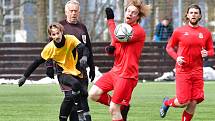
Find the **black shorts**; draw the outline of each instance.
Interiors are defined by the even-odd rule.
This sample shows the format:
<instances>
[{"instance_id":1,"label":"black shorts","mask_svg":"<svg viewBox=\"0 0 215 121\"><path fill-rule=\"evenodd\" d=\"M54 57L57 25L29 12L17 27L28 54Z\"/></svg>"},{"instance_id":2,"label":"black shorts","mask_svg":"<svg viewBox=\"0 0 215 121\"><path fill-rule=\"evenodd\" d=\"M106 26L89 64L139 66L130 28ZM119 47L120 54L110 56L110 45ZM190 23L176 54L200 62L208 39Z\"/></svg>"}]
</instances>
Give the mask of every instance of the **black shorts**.
<instances>
[{"instance_id":1,"label":"black shorts","mask_svg":"<svg viewBox=\"0 0 215 121\"><path fill-rule=\"evenodd\" d=\"M57 78L58 77L59 84L61 88L62 91L68 91L72 90L75 91L79 91L81 88L81 84L79 80L80 80L80 78L76 76L74 76L70 74L58 74Z\"/></svg>"}]
</instances>

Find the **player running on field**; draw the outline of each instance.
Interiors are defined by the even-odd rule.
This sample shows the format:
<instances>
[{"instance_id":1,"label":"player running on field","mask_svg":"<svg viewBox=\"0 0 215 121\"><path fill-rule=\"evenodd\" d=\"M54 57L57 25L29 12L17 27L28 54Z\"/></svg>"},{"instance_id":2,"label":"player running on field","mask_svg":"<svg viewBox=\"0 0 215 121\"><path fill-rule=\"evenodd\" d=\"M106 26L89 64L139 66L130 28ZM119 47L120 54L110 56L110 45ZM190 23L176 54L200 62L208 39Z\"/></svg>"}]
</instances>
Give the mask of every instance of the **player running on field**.
<instances>
[{"instance_id":1,"label":"player running on field","mask_svg":"<svg viewBox=\"0 0 215 121\"><path fill-rule=\"evenodd\" d=\"M87 66L88 65L90 69L89 73L89 77L91 82L94 80L95 74L95 68L93 58L92 48L90 38L88 32L88 31L85 25L79 21L80 11L80 4L78 0L69 0L65 5L65 11L66 19L63 20L59 22L64 28L64 34L74 35L77 39L85 45L89 51L89 56L90 57L86 58L87 62ZM90 108L89 110L88 99L88 86L89 82L87 73L86 68L81 68L80 66L79 59L80 61L82 55L79 54L78 60L76 66L76 67L79 71L83 73L83 78L79 78L81 79L79 80L83 89L87 93L81 93L81 107L78 107L78 114L80 118L84 118L82 119L78 119L81 120L91 121ZM54 68L53 62L52 60L48 60L46 64L47 66L47 74L50 78L54 78L54 71L53 66ZM70 121L74 121L78 120L76 118L77 112L72 110L70 114ZM61 73L62 70L61 67L57 66L55 66L57 71L55 72L60 73ZM76 49L74 49L73 52L73 56L77 55L76 54Z\"/></svg>"},{"instance_id":2,"label":"player running on field","mask_svg":"<svg viewBox=\"0 0 215 121\"><path fill-rule=\"evenodd\" d=\"M193 4L188 7L185 17L187 25L177 28L172 35L172 36L167 45L166 49L168 53L176 62L175 69L176 67L176 97L170 99L167 97L164 98L162 105L160 109L160 115L163 119L165 117L169 107L186 107L182 115L181 121L191 121L195 111L197 104L201 103L204 99L204 95L203 66L203 61L206 57L214 55L213 42L211 34L206 28L202 27L198 24L202 16L200 6Z\"/></svg>"},{"instance_id":3,"label":"player running on field","mask_svg":"<svg viewBox=\"0 0 215 121\"><path fill-rule=\"evenodd\" d=\"M80 58L80 66L84 69L87 65L87 59L83 59L89 57L89 52L85 45L80 42L75 36L71 35L63 35L63 29L64 29L62 25L58 23L54 23L48 26L48 33L49 37L52 41L46 45L41 53L41 56L32 63L27 69L22 77L18 82L19 86L22 86L25 82L26 80L37 67L41 64L45 62L50 59L54 60L58 66L62 67L62 72L57 75L59 83L63 92L64 92L65 96L60 108L59 121L67 121L67 119L70 114L72 108L77 106L80 105L80 93L84 93L81 87L80 81L78 80L82 77L81 75L82 73L78 70L76 68L77 61L79 53L81 55L83 55L81 60ZM75 57L73 56L72 51L76 48L77 48L77 52Z\"/></svg>"},{"instance_id":4,"label":"player running on field","mask_svg":"<svg viewBox=\"0 0 215 121\"><path fill-rule=\"evenodd\" d=\"M129 2L126 8L125 15L125 23L126 23L132 26L134 32L132 38L127 42L123 43L117 40L114 34L115 25L114 18L114 14L111 8L106 8L107 22L109 30L112 40L111 46L109 46L107 50L111 53L112 52L115 58L113 66L111 70L103 75L91 88L89 92L89 96L92 100L108 106L109 106L109 110L113 121L126 121L127 115L129 109L129 105L132 93L138 81L138 65L145 39L146 34L143 28L139 24L141 18L147 16L149 10L149 6L145 5L141 2L137 0L132 0L134 1ZM113 96L109 95L108 92L113 90Z\"/></svg>"}]
</instances>

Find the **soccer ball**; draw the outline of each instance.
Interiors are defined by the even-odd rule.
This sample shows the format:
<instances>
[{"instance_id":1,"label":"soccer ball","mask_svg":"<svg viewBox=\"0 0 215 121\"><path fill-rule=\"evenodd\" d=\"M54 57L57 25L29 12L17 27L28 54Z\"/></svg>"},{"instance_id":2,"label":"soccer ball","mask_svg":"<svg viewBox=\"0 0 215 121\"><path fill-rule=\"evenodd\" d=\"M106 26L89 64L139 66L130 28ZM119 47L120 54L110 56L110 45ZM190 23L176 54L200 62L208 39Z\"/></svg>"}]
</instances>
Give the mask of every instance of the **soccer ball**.
<instances>
[{"instance_id":1,"label":"soccer ball","mask_svg":"<svg viewBox=\"0 0 215 121\"><path fill-rule=\"evenodd\" d=\"M119 24L118 24L115 29L114 32L115 35L117 39L121 42L128 42L131 37L133 33L133 29L132 28L129 24L123 23Z\"/></svg>"}]
</instances>

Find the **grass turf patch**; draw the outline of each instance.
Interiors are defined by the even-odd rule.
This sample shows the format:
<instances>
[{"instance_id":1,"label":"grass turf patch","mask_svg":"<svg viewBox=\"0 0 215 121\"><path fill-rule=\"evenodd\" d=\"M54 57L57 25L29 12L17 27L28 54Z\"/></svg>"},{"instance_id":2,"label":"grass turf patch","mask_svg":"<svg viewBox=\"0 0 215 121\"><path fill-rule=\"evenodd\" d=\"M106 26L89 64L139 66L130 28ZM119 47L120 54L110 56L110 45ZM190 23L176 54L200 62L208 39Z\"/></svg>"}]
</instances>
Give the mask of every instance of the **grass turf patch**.
<instances>
[{"instance_id":1,"label":"grass turf patch","mask_svg":"<svg viewBox=\"0 0 215 121\"><path fill-rule=\"evenodd\" d=\"M58 121L58 117L59 109L61 102L63 98L63 94L60 90L58 85L52 84L45 85L24 85L23 87L19 87L16 85L0 85L0 121ZM152 83L139 83L135 89L133 93L131 104L131 109L128 116L128 121L177 121L181 120L181 114L184 109L178 109L170 108L165 118L161 119L159 115L159 110L163 97L166 96L173 97L175 93L175 87L174 83ZM193 119L195 121L215 121L215 99L214 92L215 82L206 82L205 85L205 96L206 98L204 102L198 105L196 112ZM93 121L111 121L110 115L107 107L95 102L89 101L91 113Z\"/></svg>"}]
</instances>

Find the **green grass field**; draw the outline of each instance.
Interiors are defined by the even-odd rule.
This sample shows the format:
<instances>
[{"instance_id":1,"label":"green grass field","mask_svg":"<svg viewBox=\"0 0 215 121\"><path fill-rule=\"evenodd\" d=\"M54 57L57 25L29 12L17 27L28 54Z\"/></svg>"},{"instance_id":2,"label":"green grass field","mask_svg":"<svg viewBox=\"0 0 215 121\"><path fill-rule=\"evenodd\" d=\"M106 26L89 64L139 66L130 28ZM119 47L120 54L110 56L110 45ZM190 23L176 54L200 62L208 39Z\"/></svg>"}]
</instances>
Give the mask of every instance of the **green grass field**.
<instances>
[{"instance_id":1,"label":"green grass field","mask_svg":"<svg viewBox=\"0 0 215 121\"><path fill-rule=\"evenodd\" d=\"M59 89L58 85L52 84L47 85L25 85L20 88L16 85L0 85L0 121L58 121L58 115L60 104L63 98L63 95ZM159 110L161 103L163 97L167 95L171 97L174 96L175 89L175 85L172 83L140 83L135 89L132 99L132 106L128 117L128 121L180 121L182 109L178 109L170 108L170 109L166 117L162 120L159 116ZM192 121L215 121L215 95L214 90L215 86L215 82L206 82L205 85L205 92L206 100L197 107L196 114ZM111 121L110 116L108 112L108 108L100 104L90 101L90 107L93 121Z\"/></svg>"}]
</instances>

